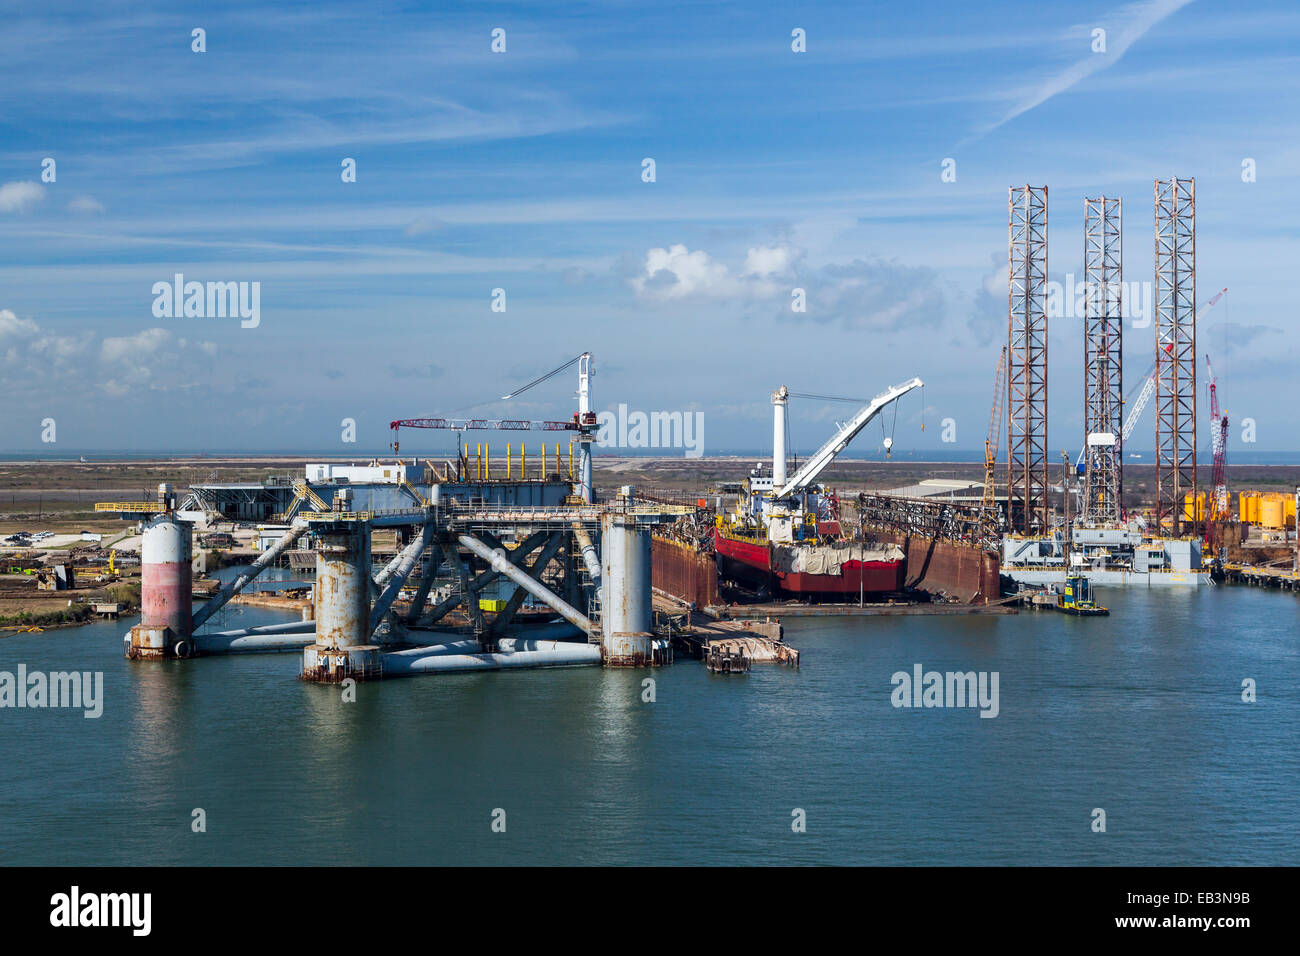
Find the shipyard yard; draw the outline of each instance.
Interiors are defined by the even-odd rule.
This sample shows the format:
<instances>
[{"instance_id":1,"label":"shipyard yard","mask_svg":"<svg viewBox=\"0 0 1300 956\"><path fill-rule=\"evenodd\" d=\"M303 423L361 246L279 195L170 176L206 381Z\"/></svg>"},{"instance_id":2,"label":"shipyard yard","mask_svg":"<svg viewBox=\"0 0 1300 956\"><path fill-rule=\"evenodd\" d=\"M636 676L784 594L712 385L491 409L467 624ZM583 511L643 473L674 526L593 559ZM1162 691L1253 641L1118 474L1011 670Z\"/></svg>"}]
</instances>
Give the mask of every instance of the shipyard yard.
<instances>
[{"instance_id":1,"label":"shipyard yard","mask_svg":"<svg viewBox=\"0 0 1300 956\"><path fill-rule=\"evenodd\" d=\"M1300 866L1300 359L1288 265L1297 259L1300 9L1288 1L1078 0L1071 4L648 3L242 3L193 9L140 0L129 7L27 5L0 29L7 97L0 171L0 819L0 920L18 945L129 941L365 945L427 897L442 912L462 869L510 868L476 909L526 911L525 869L586 868L601 887L562 909L601 931L665 901L728 916L730 933L806 921L912 947L1127 933L1242 948L1241 930L1288 928L1286 875ZM535 920L511 919L486 931L498 943L535 937Z\"/></svg>"},{"instance_id":2,"label":"shipyard yard","mask_svg":"<svg viewBox=\"0 0 1300 956\"><path fill-rule=\"evenodd\" d=\"M67 613L69 598L86 605L138 599L140 537L135 527L114 513L93 510L96 502L148 498L160 482L172 480L238 484L259 483L272 479L289 484L315 458L308 456L182 456L121 459L99 455L88 461L13 459L0 462L0 602L0 622L14 629L26 618L46 627L94 618L88 606L83 615ZM753 456L720 456L695 459L601 455L594 457L594 483L598 494L612 495L627 483L663 500L692 501L731 481L753 466ZM983 478L984 467L975 463L918 461L901 458L887 461L839 458L825 471L825 478L848 502L859 492L879 493L898 487L917 487L924 482L948 483L957 488L975 487ZM1243 539L1232 543L1223 567L1232 582L1292 588L1288 546L1274 534L1248 529ZM1281 495L1300 484L1300 465L1228 465L1232 487L1249 487L1267 495ZM34 576L10 571L35 569L72 558L81 571L74 591L39 590ZM231 546L213 550L248 559L257 556L257 521L239 521L216 526L233 535ZM1153 466L1128 465L1129 506L1136 511L1152 506ZM50 531L50 538L22 546L2 541L15 533ZM107 575L107 551L122 550L124 576ZM905 600L873 605L878 613L906 612ZM755 595L739 595L742 603L727 613L746 617L745 604L757 604ZM784 613L833 613L832 607L800 609L789 605ZM857 600L848 600L836 613L857 614ZM762 613L773 613L778 605L762 605ZM917 610L933 614L942 608L931 606ZM96 541L83 540L83 531L100 538Z\"/></svg>"},{"instance_id":3,"label":"shipyard yard","mask_svg":"<svg viewBox=\"0 0 1300 956\"><path fill-rule=\"evenodd\" d=\"M1083 447L1048 459L1045 337L1046 187L1009 188L1009 332L997 360L984 451L974 462L930 461L898 427L900 404L925 396L919 376L887 385L870 399L770 390L771 452L670 458L621 455L592 393L593 353L585 352L500 396L503 403L559 376L577 382L572 401L538 419L440 416L390 419L388 450L360 457L236 454L0 462L0 665L13 664L8 706L44 707L44 672L26 697L28 658L96 669L49 678L49 693L73 694L95 728L74 742L65 721L31 726L58 786L127 769L124 788L93 790L102 820L129 808L144 824L98 826L90 840L49 850L48 828L83 811L60 802L47 814L37 777L19 777L15 809L31 822L18 846L27 861L190 863L885 863L1154 864L1177 852L1185 862L1296 864L1293 786L1298 760L1287 739L1297 702L1270 692L1299 678L1293 626L1300 596L1300 466L1228 462L1228 421L1209 362L1210 462L1197 455L1195 324L1228 290L1197 306L1194 273L1194 180L1156 180L1157 281L1180 293L1160 301L1152 367L1124 394L1118 303L1099 296L1085 306ZM1085 200L1087 272L1101 290L1119 278L1118 200ZM179 853L154 821L201 802L201 812L239 821L239 835ZM399 822L414 790L429 806L481 805L493 826L469 837L460 822L425 824L414 839ZM847 404L818 445L793 447L790 435L806 401ZM1123 451L1151 404L1158 452L1149 466ZM718 801L747 815L747 826L719 841ZM186 726L206 727L202 748L142 746L142 741L184 739ZM239 766L262 767L251 786L210 785ZM1100 831L1073 819L1106 788ZM388 780L401 768L403 785L357 798L362 779ZM817 838L785 845L811 813L820 820ZM507 805L526 846L500 841ZM1015 837L983 839L993 817ZM938 706L942 721L909 719ZM120 700L106 721L102 693ZM307 784L341 765L330 785ZM655 413L668 436L675 413Z\"/></svg>"}]
</instances>

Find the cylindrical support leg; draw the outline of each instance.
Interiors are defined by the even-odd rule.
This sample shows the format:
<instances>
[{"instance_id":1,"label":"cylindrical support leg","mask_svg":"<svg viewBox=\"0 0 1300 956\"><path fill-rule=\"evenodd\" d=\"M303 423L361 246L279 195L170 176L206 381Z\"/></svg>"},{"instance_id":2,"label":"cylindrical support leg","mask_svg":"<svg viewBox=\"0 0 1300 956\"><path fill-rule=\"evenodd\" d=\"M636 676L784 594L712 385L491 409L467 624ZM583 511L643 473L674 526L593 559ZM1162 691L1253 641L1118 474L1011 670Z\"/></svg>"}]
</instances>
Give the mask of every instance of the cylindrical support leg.
<instances>
[{"instance_id":1,"label":"cylindrical support leg","mask_svg":"<svg viewBox=\"0 0 1300 956\"><path fill-rule=\"evenodd\" d=\"M584 502L590 504L594 501L593 482L593 472L591 448L591 441L580 441L579 448L579 492Z\"/></svg>"},{"instance_id":2,"label":"cylindrical support leg","mask_svg":"<svg viewBox=\"0 0 1300 956\"><path fill-rule=\"evenodd\" d=\"M606 665L615 666L645 666L654 662L652 629L653 619L651 576L651 545L649 529L638 526L634 517L609 513L601 516L602 547L601 564L601 609L602 643Z\"/></svg>"},{"instance_id":3,"label":"cylindrical support leg","mask_svg":"<svg viewBox=\"0 0 1300 956\"><path fill-rule=\"evenodd\" d=\"M303 678L314 681L337 682L349 677L360 678L378 676L378 648L368 643L369 593L371 582L371 556L369 528L364 522L358 522L352 526L318 534L317 563L315 590L316 643L305 648Z\"/></svg>"},{"instance_id":4,"label":"cylindrical support leg","mask_svg":"<svg viewBox=\"0 0 1300 956\"><path fill-rule=\"evenodd\" d=\"M359 522L356 527L343 532L331 532L321 536L317 551L315 598L318 643L325 647L339 648L366 643L369 611L368 590L370 579L370 544L367 529Z\"/></svg>"},{"instance_id":5,"label":"cylindrical support leg","mask_svg":"<svg viewBox=\"0 0 1300 956\"><path fill-rule=\"evenodd\" d=\"M141 555L142 572L141 591L141 622L131 629L126 655L133 659L158 659L174 656L176 645L189 639L192 633L192 526L168 512L149 521L144 528Z\"/></svg>"}]
</instances>

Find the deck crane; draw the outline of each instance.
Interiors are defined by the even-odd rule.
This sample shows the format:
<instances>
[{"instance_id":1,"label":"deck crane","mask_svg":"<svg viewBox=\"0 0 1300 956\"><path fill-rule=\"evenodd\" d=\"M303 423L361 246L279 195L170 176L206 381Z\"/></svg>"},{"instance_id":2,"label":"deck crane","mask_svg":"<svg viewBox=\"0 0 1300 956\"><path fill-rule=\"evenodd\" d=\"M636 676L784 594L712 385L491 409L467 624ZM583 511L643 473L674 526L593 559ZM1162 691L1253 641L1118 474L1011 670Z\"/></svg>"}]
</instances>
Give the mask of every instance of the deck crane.
<instances>
[{"instance_id":1,"label":"deck crane","mask_svg":"<svg viewBox=\"0 0 1300 956\"><path fill-rule=\"evenodd\" d=\"M826 503L816 479L863 429L888 406L910 391L924 384L918 377L891 387L866 403L846 422L837 424L835 434L814 453L804 463L788 481L784 479L784 462L786 451L784 437L785 402L792 393L783 387L773 393L774 417L773 474L765 475L761 466L753 471L746 483L746 494L741 495L734 518L747 528L763 527L769 539L775 541L789 541L802 535L795 530L801 526L813 524Z\"/></svg>"},{"instance_id":2,"label":"deck crane","mask_svg":"<svg viewBox=\"0 0 1300 956\"><path fill-rule=\"evenodd\" d=\"M538 431L577 431L580 454L580 481L582 498L589 504L592 500L592 480L591 445L594 441L598 427L597 416L591 409L590 393L591 353L585 352L549 372L501 397L501 401L509 400L576 365L579 373L578 402L579 407L570 420L470 419L442 418L438 417L399 419L390 422L393 438L390 446L396 455L399 451L399 428L444 429L462 433L475 430Z\"/></svg>"},{"instance_id":3,"label":"deck crane","mask_svg":"<svg viewBox=\"0 0 1300 956\"><path fill-rule=\"evenodd\" d=\"M814 453L786 484L773 492L773 498L784 499L807 490L817 477L883 409L915 388L921 387L923 383L918 377L901 384L893 386L875 397L846 422L838 425L836 433Z\"/></svg>"}]
</instances>

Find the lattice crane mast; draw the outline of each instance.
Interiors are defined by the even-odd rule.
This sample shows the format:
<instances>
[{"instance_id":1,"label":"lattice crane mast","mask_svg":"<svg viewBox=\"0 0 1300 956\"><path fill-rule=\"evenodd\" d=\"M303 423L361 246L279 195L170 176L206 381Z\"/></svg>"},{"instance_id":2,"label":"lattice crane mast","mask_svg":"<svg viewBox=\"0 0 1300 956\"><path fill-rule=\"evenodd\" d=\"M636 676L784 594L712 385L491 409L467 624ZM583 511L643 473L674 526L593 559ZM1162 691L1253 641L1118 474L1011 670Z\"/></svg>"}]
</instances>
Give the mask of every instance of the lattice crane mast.
<instances>
[{"instance_id":1,"label":"lattice crane mast","mask_svg":"<svg viewBox=\"0 0 1300 956\"><path fill-rule=\"evenodd\" d=\"M1002 411L1003 407L1002 400L1006 390L1006 380L1007 347L1003 345L995 376L994 392L988 432L985 443L985 462L984 483L981 507L987 513L995 504L994 477L1003 418Z\"/></svg>"},{"instance_id":2,"label":"lattice crane mast","mask_svg":"<svg viewBox=\"0 0 1300 956\"><path fill-rule=\"evenodd\" d=\"M1206 357L1207 368L1210 378L1209 390L1212 431L1213 465L1213 498L1212 507L1208 508L1208 520L1217 522L1227 520L1229 516L1229 504L1226 483L1226 447L1228 427L1228 417L1221 413L1217 389L1217 382L1208 353Z\"/></svg>"}]
</instances>

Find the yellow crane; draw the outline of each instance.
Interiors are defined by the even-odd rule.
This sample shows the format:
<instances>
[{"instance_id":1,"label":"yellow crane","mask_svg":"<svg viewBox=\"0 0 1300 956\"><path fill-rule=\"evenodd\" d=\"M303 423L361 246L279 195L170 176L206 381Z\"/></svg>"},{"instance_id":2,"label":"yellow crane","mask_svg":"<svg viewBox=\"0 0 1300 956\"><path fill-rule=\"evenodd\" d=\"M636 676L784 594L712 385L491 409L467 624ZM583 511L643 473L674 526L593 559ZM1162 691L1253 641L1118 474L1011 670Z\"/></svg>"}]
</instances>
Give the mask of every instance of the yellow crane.
<instances>
[{"instance_id":1,"label":"yellow crane","mask_svg":"<svg viewBox=\"0 0 1300 956\"><path fill-rule=\"evenodd\" d=\"M984 483L981 508L987 513L991 513L995 503L994 484L994 477L1002 425L1003 398L1006 387L1005 379L1007 356L1007 346L1002 346L996 373L992 407L987 438L985 444L985 466Z\"/></svg>"}]
</instances>

